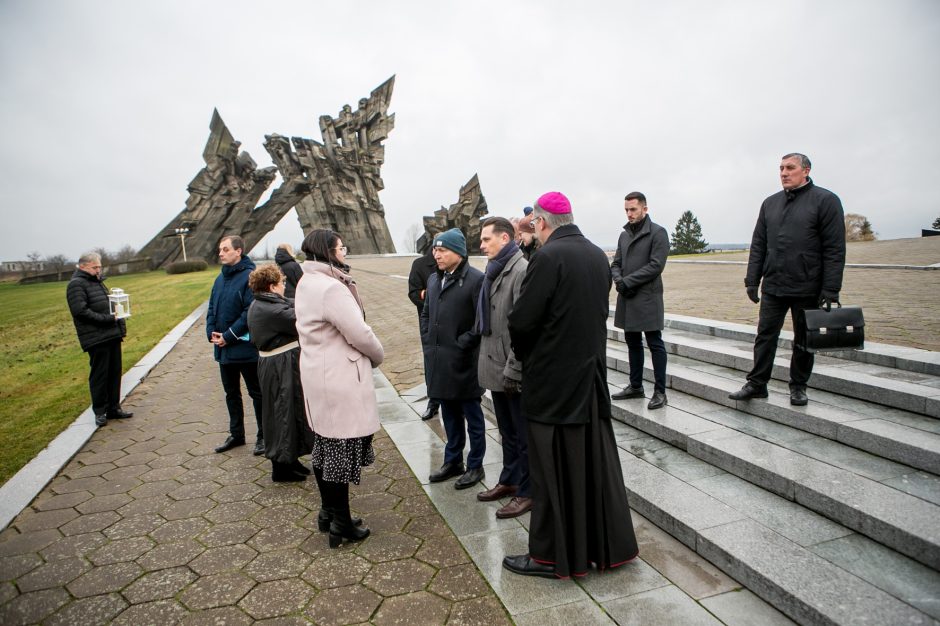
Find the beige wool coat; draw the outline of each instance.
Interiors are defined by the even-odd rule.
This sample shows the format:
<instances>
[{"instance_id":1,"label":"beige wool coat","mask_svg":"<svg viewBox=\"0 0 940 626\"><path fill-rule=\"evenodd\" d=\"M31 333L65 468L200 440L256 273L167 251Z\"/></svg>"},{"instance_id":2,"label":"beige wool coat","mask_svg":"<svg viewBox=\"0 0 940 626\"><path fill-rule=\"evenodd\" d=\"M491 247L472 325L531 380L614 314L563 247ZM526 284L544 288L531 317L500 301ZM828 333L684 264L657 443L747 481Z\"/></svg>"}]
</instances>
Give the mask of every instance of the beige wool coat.
<instances>
[{"instance_id":1,"label":"beige wool coat","mask_svg":"<svg viewBox=\"0 0 940 626\"><path fill-rule=\"evenodd\" d=\"M346 439L374 434L380 427L371 368L380 365L384 358L384 348L366 321L356 287L351 277L337 268L321 262L305 261L302 265L303 275L298 284L295 299L296 323L301 348L300 373L308 422L315 433L327 438Z\"/></svg>"}]
</instances>

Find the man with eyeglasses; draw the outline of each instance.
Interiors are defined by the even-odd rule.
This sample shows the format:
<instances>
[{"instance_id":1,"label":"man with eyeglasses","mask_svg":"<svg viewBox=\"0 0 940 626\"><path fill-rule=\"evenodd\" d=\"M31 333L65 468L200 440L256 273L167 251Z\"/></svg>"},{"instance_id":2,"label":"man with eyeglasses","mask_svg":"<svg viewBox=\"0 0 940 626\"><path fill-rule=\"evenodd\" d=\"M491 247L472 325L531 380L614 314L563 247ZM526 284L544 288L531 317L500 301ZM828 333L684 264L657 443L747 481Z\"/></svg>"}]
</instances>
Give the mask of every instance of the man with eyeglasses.
<instances>
[{"instance_id":1,"label":"man with eyeglasses","mask_svg":"<svg viewBox=\"0 0 940 626\"><path fill-rule=\"evenodd\" d=\"M122 364L121 342L126 335L126 321L118 318L111 311L107 289L103 283L101 255L91 252L82 255L67 288L67 300L82 350L88 353L90 362L89 385L95 422L98 427L104 426L108 419L122 419L131 417L133 413L124 411L120 407Z\"/></svg>"},{"instance_id":2,"label":"man with eyeglasses","mask_svg":"<svg viewBox=\"0 0 940 626\"><path fill-rule=\"evenodd\" d=\"M593 566L600 570L616 567L636 557L638 550L613 432L606 374L606 348L611 274L606 254L583 236L574 223L570 201L558 191L542 195L533 207L533 223L542 248L532 256L517 299L508 319L513 352L522 362L522 411L528 423L528 455L533 506L530 520L528 553L504 557L503 568L518 574L554 578L582 577Z\"/></svg>"}]
</instances>

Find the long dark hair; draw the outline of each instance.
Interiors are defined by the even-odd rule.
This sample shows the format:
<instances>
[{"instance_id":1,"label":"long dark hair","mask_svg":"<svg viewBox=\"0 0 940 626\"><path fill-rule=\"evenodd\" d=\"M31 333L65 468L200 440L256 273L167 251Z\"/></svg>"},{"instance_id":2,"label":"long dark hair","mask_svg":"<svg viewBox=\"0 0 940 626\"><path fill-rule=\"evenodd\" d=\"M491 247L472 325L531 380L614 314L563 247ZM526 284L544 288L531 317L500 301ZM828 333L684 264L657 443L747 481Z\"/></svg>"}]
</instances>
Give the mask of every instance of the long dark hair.
<instances>
[{"instance_id":1,"label":"long dark hair","mask_svg":"<svg viewBox=\"0 0 940 626\"><path fill-rule=\"evenodd\" d=\"M328 229L314 229L304 238L301 248L305 255L307 260L311 260L329 264L342 270L347 273L350 271L350 267L344 263L339 262L335 254L335 248L342 237L337 233Z\"/></svg>"}]
</instances>

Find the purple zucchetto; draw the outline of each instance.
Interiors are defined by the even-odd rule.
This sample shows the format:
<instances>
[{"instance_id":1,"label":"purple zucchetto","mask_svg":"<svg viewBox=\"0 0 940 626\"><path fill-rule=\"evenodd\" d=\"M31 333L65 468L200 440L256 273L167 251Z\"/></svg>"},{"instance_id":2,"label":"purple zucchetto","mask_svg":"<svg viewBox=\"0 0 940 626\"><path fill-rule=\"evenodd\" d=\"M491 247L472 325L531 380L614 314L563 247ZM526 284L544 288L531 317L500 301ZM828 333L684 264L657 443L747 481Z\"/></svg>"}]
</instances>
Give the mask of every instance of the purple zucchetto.
<instances>
[{"instance_id":1,"label":"purple zucchetto","mask_svg":"<svg viewBox=\"0 0 940 626\"><path fill-rule=\"evenodd\" d=\"M559 192L548 192L537 199L535 206L549 213L556 214L571 214L571 206L570 202L566 196Z\"/></svg>"}]
</instances>

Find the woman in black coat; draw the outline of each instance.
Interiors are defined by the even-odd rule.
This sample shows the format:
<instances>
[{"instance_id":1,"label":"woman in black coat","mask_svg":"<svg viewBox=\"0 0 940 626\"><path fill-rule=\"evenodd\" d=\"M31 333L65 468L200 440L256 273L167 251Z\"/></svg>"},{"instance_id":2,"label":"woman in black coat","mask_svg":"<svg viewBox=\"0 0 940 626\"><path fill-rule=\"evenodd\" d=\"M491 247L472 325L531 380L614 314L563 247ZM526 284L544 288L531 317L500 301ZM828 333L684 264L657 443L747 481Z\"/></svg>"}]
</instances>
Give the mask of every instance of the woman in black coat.
<instances>
[{"instance_id":1,"label":"woman in black coat","mask_svg":"<svg viewBox=\"0 0 940 626\"><path fill-rule=\"evenodd\" d=\"M253 271L249 277L249 285L255 297L248 311L249 340L259 349L258 374L262 392L262 428L266 457L272 462L272 480L276 482L303 481L310 471L297 460L302 455L309 454L312 448L313 434L307 423L299 374L299 359L300 353L293 302L284 297L285 279L278 267L270 263Z\"/></svg>"},{"instance_id":2,"label":"woman in black coat","mask_svg":"<svg viewBox=\"0 0 940 626\"><path fill-rule=\"evenodd\" d=\"M278 265L286 278L284 298L294 299L296 288L298 282L303 275L303 271L300 265L296 260L293 254L293 250L289 244L283 243L279 245L275 255L275 261Z\"/></svg>"}]
</instances>

